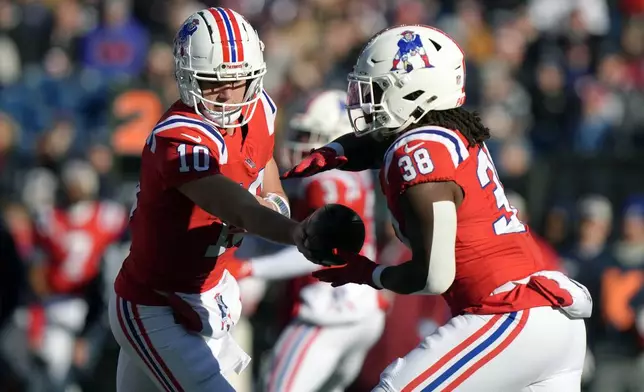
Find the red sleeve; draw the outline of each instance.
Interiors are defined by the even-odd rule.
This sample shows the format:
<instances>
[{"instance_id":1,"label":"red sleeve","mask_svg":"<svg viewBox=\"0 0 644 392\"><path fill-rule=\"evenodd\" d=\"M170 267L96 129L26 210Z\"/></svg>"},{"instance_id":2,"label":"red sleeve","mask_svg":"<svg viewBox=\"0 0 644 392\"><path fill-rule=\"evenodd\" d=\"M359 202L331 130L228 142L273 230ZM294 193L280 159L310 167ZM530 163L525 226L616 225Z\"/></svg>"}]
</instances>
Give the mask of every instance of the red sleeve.
<instances>
[{"instance_id":1,"label":"red sleeve","mask_svg":"<svg viewBox=\"0 0 644 392\"><path fill-rule=\"evenodd\" d=\"M180 134L185 137L156 137L153 154L155 167L163 179L166 188L177 187L185 183L199 179L208 176L220 173L219 156L218 146L193 131L188 130Z\"/></svg>"},{"instance_id":2,"label":"red sleeve","mask_svg":"<svg viewBox=\"0 0 644 392\"><path fill-rule=\"evenodd\" d=\"M387 154L385 164L387 168L386 175L386 180L389 186L401 193L405 191L408 187L427 182L450 181L454 180L457 165L459 161L454 162L454 157L446 145L440 142L424 140L411 140L398 146L394 145L391 150Z\"/></svg>"}]
</instances>

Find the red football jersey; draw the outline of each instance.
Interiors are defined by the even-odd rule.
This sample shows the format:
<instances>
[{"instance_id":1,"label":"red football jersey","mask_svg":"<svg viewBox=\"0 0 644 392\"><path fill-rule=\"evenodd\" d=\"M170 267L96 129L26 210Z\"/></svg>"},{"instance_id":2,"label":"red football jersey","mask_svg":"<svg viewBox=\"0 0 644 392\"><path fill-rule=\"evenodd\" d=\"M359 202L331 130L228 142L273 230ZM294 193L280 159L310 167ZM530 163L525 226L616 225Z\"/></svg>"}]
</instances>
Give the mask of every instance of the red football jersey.
<instances>
[{"instance_id":1,"label":"red football jersey","mask_svg":"<svg viewBox=\"0 0 644 392\"><path fill-rule=\"evenodd\" d=\"M273 155L276 106L267 94L263 92L251 121L244 127L238 128L230 135L207 123L189 107L178 101L164 114L148 138L142 153L141 170L136 204L133 208L130 221L132 240L130 252L123 265L115 283L116 292L126 300L145 305L161 305L165 302L154 291L197 293L207 291L218 283L225 269L226 259L239 244L241 236L234 234L234 228L197 206L176 188L185 183L207 176L221 174L233 180L253 194L259 195L262 188L264 170Z\"/></svg>"},{"instance_id":2,"label":"red football jersey","mask_svg":"<svg viewBox=\"0 0 644 392\"><path fill-rule=\"evenodd\" d=\"M70 208L64 209L55 208L40 212L36 217L34 234L35 244L44 255L46 277L49 288L54 294L66 294L78 292L84 289L85 285L96 277L100 271L102 257L108 246L118 239L126 227L127 215L123 207L113 202L90 201L78 203Z\"/></svg>"},{"instance_id":3,"label":"red football jersey","mask_svg":"<svg viewBox=\"0 0 644 392\"><path fill-rule=\"evenodd\" d=\"M540 252L526 225L517 218L516 211L509 203L487 148L478 146L469 147L465 138L457 131L435 126L426 126L409 131L399 136L386 152L380 174L381 185L387 199L388 206L397 223L396 231L401 240L405 241L406 223L399 207L399 197L409 187L426 182L453 181L463 189L465 197L457 211L456 262L456 274L454 282L444 296L454 314L469 312L489 313L510 311L515 307L537 305L519 301L513 301L501 310L493 308L499 303L488 299L492 292L505 283L524 278L544 268Z\"/></svg>"},{"instance_id":4,"label":"red football jersey","mask_svg":"<svg viewBox=\"0 0 644 392\"><path fill-rule=\"evenodd\" d=\"M361 254L375 261L376 254L376 245L374 215L374 208L375 198L373 181L370 173L366 171L362 172L348 172L336 170L332 170L303 179L296 187L296 192L290 195L294 220L303 220L315 210L332 203L345 205L359 214L365 224L365 239ZM292 280L293 313L297 314L301 299L299 293L304 287L310 284L319 283L317 279L310 275ZM373 289L373 295L377 296L377 291Z\"/></svg>"}]
</instances>

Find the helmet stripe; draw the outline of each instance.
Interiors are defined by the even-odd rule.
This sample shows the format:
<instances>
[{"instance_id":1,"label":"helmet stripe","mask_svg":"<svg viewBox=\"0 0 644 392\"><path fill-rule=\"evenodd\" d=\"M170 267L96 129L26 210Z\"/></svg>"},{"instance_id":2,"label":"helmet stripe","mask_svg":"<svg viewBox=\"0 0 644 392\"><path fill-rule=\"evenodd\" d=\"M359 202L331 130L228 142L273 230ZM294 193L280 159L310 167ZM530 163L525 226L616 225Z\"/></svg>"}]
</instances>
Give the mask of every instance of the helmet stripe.
<instances>
[{"instance_id":1,"label":"helmet stripe","mask_svg":"<svg viewBox=\"0 0 644 392\"><path fill-rule=\"evenodd\" d=\"M227 38L229 46L231 53L231 62L237 62L237 53L236 49L235 38L232 27L231 22L227 14L220 8L216 8L217 13L221 16L225 24L227 34Z\"/></svg>"},{"instance_id":2,"label":"helmet stripe","mask_svg":"<svg viewBox=\"0 0 644 392\"><path fill-rule=\"evenodd\" d=\"M236 40L233 42L236 48L237 52L237 61L244 61L244 52L242 36L241 36L239 24L235 15L232 10L228 9L229 8L224 8L223 10L230 20L231 22Z\"/></svg>"},{"instance_id":3,"label":"helmet stripe","mask_svg":"<svg viewBox=\"0 0 644 392\"><path fill-rule=\"evenodd\" d=\"M230 48L226 46L226 41L228 41L226 30L222 16L212 8L207 9L212 15L215 19L219 34L221 42L221 46L223 54L223 62L230 62L231 57Z\"/></svg>"}]
</instances>

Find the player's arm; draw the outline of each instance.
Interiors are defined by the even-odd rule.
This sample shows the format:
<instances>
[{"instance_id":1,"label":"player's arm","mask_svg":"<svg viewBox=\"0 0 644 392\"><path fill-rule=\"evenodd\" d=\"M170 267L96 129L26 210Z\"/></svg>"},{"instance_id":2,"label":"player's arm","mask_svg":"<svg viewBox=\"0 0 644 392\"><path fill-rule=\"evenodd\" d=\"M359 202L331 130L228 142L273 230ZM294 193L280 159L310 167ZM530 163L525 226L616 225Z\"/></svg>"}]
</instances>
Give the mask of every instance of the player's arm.
<instances>
[{"instance_id":1,"label":"player's arm","mask_svg":"<svg viewBox=\"0 0 644 392\"><path fill-rule=\"evenodd\" d=\"M250 271L248 274L261 279L270 280L275 280L288 279L300 276L305 276L322 267L310 262L300 253L296 247L289 246L272 254L253 257L247 260Z\"/></svg>"},{"instance_id":2,"label":"player's arm","mask_svg":"<svg viewBox=\"0 0 644 392\"><path fill-rule=\"evenodd\" d=\"M396 266L377 266L372 275L376 285L401 294L443 294L451 285L455 276L455 246L457 222L456 213L456 207L461 191L460 187L453 182L428 182L409 187L400 198L400 204L406 223L406 235L409 240L413 255L411 260Z\"/></svg>"},{"instance_id":3,"label":"player's arm","mask_svg":"<svg viewBox=\"0 0 644 392\"><path fill-rule=\"evenodd\" d=\"M336 139L332 142L320 148L314 150L298 164L283 175L281 179L308 177L321 172L330 170L335 168L346 171L361 171L371 169L377 169L381 162L386 149L386 143L383 143L370 136L362 137L357 137L353 132L342 136Z\"/></svg>"},{"instance_id":4,"label":"player's arm","mask_svg":"<svg viewBox=\"0 0 644 392\"><path fill-rule=\"evenodd\" d=\"M30 287L30 291L35 295L39 297L47 297L50 293L50 286L47 277L47 271L48 251L46 234L47 219L50 219L50 211L37 213L34 219L32 229L31 239L33 246L27 257L26 266L27 279Z\"/></svg>"},{"instance_id":5,"label":"player's arm","mask_svg":"<svg viewBox=\"0 0 644 392\"><path fill-rule=\"evenodd\" d=\"M335 150L339 155L347 157L347 163L337 168L346 171L360 171L379 168L382 162L382 158L385 152L385 148L386 144L381 142L369 135L361 137L356 136L355 133L348 133L336 139L327 146Z\"/></svg>"},{"instance_id":6,"label":"player's arm","mask_svg":"<svg viewBox=\"0 0 644 392\"><path fill-rule=\"evenodd\" d=\"M339 256L348 263L340 267L320 270L313 273L314 276L323 281L331 282L333 286L340 286L349 283L367 284L378 289L384 288L400 294L443 294L451 285L455 276L456 202L462 196L460 188L450 180L443 182L425 182L408 187L400 197L399 202L406 223L405 232L412 250L412 259L397 266L389 266L379 265L361 255L340 251Z\"/></svg>"},{"instance_id":7,"label":"player's arm","mask_svg":"<svg viewBox=\"0 0 644 392\"><path fill-rule=\"evenodd\" d=\"M275 211L260 204L256 197L230 179L220 174L215 174L210 176L204 177L183 184L177 189L202 209L230 224L272 241L287 244L293 244L293 233L297 225L295 221Z\"/></svg>"},{"instance_id":8,"label":"player's arm","mask_svg":"<svg viewBox=\"0 0 644 392\"><path fill-rule=\"evenodd\" d=\"M347 263L347 267L319 271L313 274L320 279L331 282L337 286L348 283L368 284L376 288L385 288L401 294L441 294L451 286L455 276L455 248L457 221L456 209L463 199L462 189L454 180L456 169L466 151L465 145L451 139L445 140L439 137L434 140L424 140L420 135L412 139L399 142L390 149L385 160L386 182L390 192L398 192L398 205L401 221L404 225L401 229L409 241L413 253L412 259L399 265L390 267L378 265L359 255L345 254L340 255Z\"/></svg>"},{"instance_id":9,"label":"player's arm","mask_svg":"<svg viewBox=\"0 0 644 392\"><path fill-rule=\"evenodd\" d=\"M259 202L272 208L286 216L290 216L290 210L289 201L283 188L279 176L279 170L274 158L272 158L267 164L264 170L264 176L262 190L260 196L267 203Z\"/></svg>"},{"instance_id":10,"label":"player's arm","mask_svg":"<svg viewBox=\"0 0 644 392\"><path fill-rule=\"evenodd\" d=\"M460 143L442 139L426 141L418 138L393 148L388 156L389 169L387 177L391 192L400 192L398 200L402 220L404 224L404 234L407 238L412 251L412 259L397 266L388 267L378 266L373 270L372 279L376 287L383 287L402 294L440 294L445 292L451 285L455 277L455 247L457 227L457 208L463 200L463 191L454 179L462 155L467 151L465 146Z\"/></svg>"},{"instance_id":11,"label":"player's arm","mask_svg":"<svg viewBox=\"0 0 644 392\"><path fill-rule=\"evenodd\" d=\"M293 244L292 234L298 224L289 218L264 205L265 200L260 199L232 180L220 173L220 166L227 164L227 152L223 143L212 143L202 137L202 135L187 128L179 128L163 135L155 136L148 141L157 168L164 182L165 188L176 188L198 206L209 213L232 225L272 241L288 244ZM194 144L202 139L206 144Z\"/></svg>"}]
</instances>

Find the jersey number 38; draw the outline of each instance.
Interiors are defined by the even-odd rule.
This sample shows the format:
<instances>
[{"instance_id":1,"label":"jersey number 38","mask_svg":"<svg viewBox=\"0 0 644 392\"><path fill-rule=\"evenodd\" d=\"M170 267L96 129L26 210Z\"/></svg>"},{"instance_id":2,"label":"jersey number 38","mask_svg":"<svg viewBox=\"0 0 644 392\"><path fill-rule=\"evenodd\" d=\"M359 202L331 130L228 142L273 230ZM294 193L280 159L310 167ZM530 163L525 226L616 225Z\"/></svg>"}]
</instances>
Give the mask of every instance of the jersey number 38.
<instances>
[{"instance_id":1,"label":"jersey number 38","mask_svg":"<svg viewBox=\"0 0 644 392\"><path fill-rule=\"evenodd\" d=\"M526 230L525 225L517 218L517 210L510 205L500 181L495 167L487 151L487 148L481 148L478 153L477 158L477 176L479 183L482 188L488 188L493 194L498 210L498 217L493 223L493 228L496 235L500 235L512 233L522 232ZM407 155L401 156L398 161L398 165L402 170L402 179L407 182L412 181L419 175L427 175L434 171L435 167L431 159L429 152L426 148L416 148Z\"/></svg>"}]
</instances>

